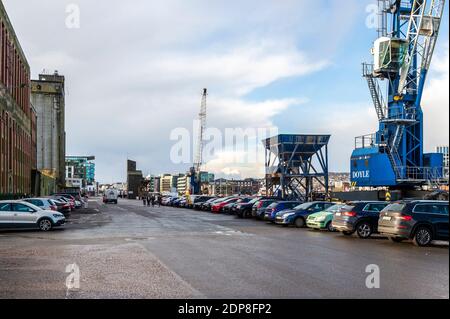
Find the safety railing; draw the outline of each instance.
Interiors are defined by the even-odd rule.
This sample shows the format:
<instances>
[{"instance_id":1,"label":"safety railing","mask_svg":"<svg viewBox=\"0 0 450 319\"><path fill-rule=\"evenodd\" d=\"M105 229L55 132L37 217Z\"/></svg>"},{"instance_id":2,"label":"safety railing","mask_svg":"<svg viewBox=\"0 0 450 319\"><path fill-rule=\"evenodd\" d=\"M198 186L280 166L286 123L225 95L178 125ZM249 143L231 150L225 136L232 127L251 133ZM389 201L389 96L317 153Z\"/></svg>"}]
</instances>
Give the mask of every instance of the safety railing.
<instances>
[{"instance_id":1,"label":"safety railing","mask_svg":"<svg viewBox=\"0 0 450 319\"><path fill-rule=\"evenodd\" d=\"M442 178L442 170L438 168L424 167L403 167L405 166L397 168L400 174L400 179L404 180L423 181L427 181L431 183L438 181Z\"/></svg>"},{"instance_id":2,"label":"safety railing","mask_svg":"<svg viewBox=\"0 0 450 319\"><path fill-rule=\"evenodd\" d=\"M368 135L360 136L355 138L355 149L361 149L373 147L378 146L377 141L377 134L370 134Z\"/></svg>"}]
</instances>

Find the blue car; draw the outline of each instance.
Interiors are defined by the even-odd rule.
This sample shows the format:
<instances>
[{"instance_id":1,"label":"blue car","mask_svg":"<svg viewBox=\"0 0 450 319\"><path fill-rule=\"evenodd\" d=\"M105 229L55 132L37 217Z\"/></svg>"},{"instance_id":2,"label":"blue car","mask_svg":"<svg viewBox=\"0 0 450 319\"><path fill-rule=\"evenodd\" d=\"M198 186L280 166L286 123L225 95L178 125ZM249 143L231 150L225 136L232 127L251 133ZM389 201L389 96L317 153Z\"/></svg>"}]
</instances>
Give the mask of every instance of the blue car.
<instances>
[{"instance_id":1,"label":"blue car","mask_svg":"<svg viewBox=\"0 0 450 319\"><path fill-rule=\"evenodd\" d=\"M301 204L301 202L295 201L283 201L279 202L276 202L268 206L265 212L264 216L264 220L274 222L277 214L278 213L285 210L289 210Z\"/></svg>"},{"instance_id":2,"label":"blue car","mask_svg":"<svg viewBox=\"0 0 450 319\"><path fill-rule=\"evenodd\" d=\"M274 222L277 224L286 226L290 225L294 225L298 228L302 228L306 226L306 221L309 215L317 213L325 210L334 205L334 203L328 202L309 202L297 206L290 210L284 210L277 213Z\"/></svg>"}]
</instances>

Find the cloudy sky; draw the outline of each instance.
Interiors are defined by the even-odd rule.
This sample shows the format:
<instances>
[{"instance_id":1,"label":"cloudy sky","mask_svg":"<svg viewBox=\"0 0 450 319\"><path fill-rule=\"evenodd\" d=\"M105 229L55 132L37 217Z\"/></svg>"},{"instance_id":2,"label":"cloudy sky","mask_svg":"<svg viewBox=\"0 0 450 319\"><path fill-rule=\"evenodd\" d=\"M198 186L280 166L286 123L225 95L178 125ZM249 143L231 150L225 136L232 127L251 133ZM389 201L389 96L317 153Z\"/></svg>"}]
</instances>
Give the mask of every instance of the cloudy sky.
<instances>
[{"instance_id":1,"label":"cloudy sky","mask_svg":"<svg viewBox=\"0 0 450 319\"><path fill-rule=\"evenodd\" d=\"M92 154L97 156L97 178L101 183L125 180L125 162L127 157L137 160L139 168L146 174L185 172L189 164L174 164L169 155L176 141L170 140L171 132L178 127L193 130L193 122L199 111L202 88L208 87L208 126L224 132L225 128L259 129L276 127L280 133L325 133L333 135L330 146L331 171L348 171L355 136L372 133L377 130L377 122L366 84L361 77L360 62L370 60L370 46L376 35L375 30L367 27L368 7L375 0L239 0L168 0L164 1L144 0L123 1L119 0L2 0L5 6L31 66L34 78L44 70L50 72L57 70L66 76L67 103L66 110L67 151L69 155ZM431 151L437 144L449 144L449 51L448 24L445 20L423 102L425 114L426 151ZM234 177L262 176L261 164L238 164L229 148L217 153L206 167L218 175ZM68 28L66 24L72 3L80 8L80 28Z\"/></svg>"}]
</instances>

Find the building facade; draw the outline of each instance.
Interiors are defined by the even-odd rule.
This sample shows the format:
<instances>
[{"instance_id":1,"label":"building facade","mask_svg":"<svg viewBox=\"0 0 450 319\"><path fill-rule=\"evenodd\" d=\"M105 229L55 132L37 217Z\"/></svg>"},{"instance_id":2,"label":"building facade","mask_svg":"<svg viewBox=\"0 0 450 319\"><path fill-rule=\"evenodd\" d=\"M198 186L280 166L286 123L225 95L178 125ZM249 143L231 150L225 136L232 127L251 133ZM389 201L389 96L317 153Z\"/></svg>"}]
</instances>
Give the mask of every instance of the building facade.
<instances>
[{"instance_id":1,"label":"building facade","mask_svg":"<svg viewBox=\"0 0 450 319\"><path fill-rule=\"evenodd\" d=\"M179 176L177 182L177 193L180 195L186 195L186 193L188 190L189 176L185 174L183 174Z\"/></svg>"},{"instance_id":2,"label":"building facade","mask_svg":"<svg viewBox=\"0 0 450 319\"><path fill-rule=\"evenodd\" d=\"M137 170L137 164L135 161L129 160L127 162L127 178L128 192L127 197L130 199L135 199L139 196L141 196L141 188L143 180L143 176L142 171Z\"/></svg>"},{"instance_id":3,"label":"building facade","mask_svg":"<svg viewBox=\"0 0 450 319\"><path fill-rule=\"evenodd\" d=\"M34 193L33 180L33 175L36 171L36 113L30 102L30 68L4 7L0 0L0 198L18 197Z\"/></svg>"},{"instance_id":4,"label":"building facade","mask_svg":"<svg viewBox=\"0 0 450 319\"><path fill-rule=\"evenodd\" d=\"M173 181L173 176L169 174L164 174L163 176L162 174L160 178L161 184L160 192L163 193L170 193L172 189Z\"/></svg>"},{"instance_id":5,"label":"building facade","mask_svg":"<svg viewBox=\"0 0 450 319\"><path fill-rule=\"evenodd\" d=\"M209 193L219 196L243 195L255 195L259 193L262 184L261 181L255 179L235 180L219 179L208 185Z\"/></svg>"},{"instance_id":6,"label":"building facade","mask_svg":"<svg viewBox=\"0 0 450 319\"><path fill-rule=\"evenodd\" d=\"M66 144L65 121L65 78L56 72L53 74L40 74L38 80L31 80L31 101L37 113L37 167L40 171L44 170L55 178L58 188L63 188L65 185L65 156Z\"/></svg>"},{"instance_id":7,"label":"building facade","mask_svg":"<svg viewBox=\"0 0 450 319\"><path fill-rule=\"evenodd\" d=\"M443 155L443 164L444 170L443 175L447 180L449 177L449 146L439 146L437 147L436 148L436 153L444 154Z\"/></svg>"},{"instance_id":8,"label":"building facade","mask_svg":"<svg viewBox=\"0 0 450 319\"><path fill-rule=\"evenodd\" d=\"M78 180L82 180L81 188L86 188L89 186L95 186L95 156L67 156L65 162L65 178L67 187L74 187L71 183Z\"/></svg>"}]
</instances>

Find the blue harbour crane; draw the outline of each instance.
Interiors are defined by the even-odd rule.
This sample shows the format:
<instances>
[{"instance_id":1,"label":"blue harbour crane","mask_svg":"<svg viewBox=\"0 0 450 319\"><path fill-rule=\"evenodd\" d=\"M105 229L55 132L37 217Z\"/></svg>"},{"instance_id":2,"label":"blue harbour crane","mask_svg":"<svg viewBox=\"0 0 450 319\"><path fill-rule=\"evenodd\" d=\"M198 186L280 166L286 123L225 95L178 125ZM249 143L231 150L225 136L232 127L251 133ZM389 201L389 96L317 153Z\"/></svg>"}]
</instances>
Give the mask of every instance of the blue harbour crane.
<instances>
[{"instance_id":1,"label":"blue harbour crane","mask_svg":"<svg viewBox=\"0 0 450 319\"><path fill-rule=\"evenodd\" d=\"M421 102L426 80L439 34L445 4L445 0L378 0L379 8L379 22L378 37L372 50L375 61L371 64L363 63L363 75L367 81L379 121L379 131L373 134L355 138L355 147L351 159L351 173L352 185L360 187L389 187L393 189L412 188L425 185L438 186L443 176L443 155L434 153L424 154L423 112Z\"/></svg>"}]
</instances>

